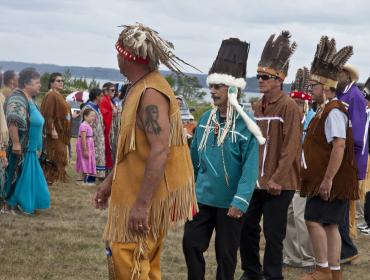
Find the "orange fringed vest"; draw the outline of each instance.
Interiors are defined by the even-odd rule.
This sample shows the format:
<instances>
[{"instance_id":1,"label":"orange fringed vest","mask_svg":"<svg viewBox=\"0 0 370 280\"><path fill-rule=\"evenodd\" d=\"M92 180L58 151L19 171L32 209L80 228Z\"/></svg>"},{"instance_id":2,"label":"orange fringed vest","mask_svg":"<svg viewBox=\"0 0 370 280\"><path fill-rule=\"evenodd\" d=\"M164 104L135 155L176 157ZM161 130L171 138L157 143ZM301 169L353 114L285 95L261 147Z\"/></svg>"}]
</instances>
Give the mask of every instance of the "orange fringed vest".
<instances>
[{"instance_id":1,"label":"orange fringed vest","mask_svg":"<svg viewBox=\"0 0 370 280\"><path fill-rule=\"evenodd\" d=\"M114 242L140 242L140 237L129 231L128 226L129 211L135 202L140 189L150 149L145 133L136 126L137 111L141 97L147 88L155 89L167 97L170 103L169 117L170 121L170 151L163 178L153 197L149 215L150 232L155 238L165 235L172 224L192 218L193 209L197 209L194 185L194 176L192 164L188 147L182 124L178 103L170 86L158 71L153 71L146 76L131 88L122 113L120 134L118 140L116 163L109 208L108 221L102 238Z\"/></svg>"}]
</instances>

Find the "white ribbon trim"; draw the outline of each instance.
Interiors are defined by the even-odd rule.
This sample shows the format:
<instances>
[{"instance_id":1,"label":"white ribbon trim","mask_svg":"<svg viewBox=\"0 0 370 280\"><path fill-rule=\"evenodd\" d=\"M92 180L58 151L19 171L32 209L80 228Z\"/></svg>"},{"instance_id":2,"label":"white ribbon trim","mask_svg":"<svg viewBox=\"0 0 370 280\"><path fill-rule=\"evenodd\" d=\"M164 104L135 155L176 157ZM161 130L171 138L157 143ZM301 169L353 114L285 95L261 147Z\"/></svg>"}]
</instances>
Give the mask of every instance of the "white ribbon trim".
<instances>
[{"instance_id":1,"label":"white ribbon trim","mask_svg":"<svg viewBox=\"0 0 370 280\"><path fill-rule=\"evenodd\" d=\"M366 112L367 116L365 128L363 139L363 146L361 155L364 155L365 151L366 143L368 138L368 134L370 121L370 109L367 109Z\"/></svg>"},{"instance_id":2,"label":"white ribbon trim","mask_svg":"<svg viewBox=\"0 0 370 280\"><path fill-rule=\"evenodd\" d=\"M248 201L243 198L239 196L235 196L233 197L239 200L244 202L245 204L249 205Z\"/></svg>"},{"instance_id":3,"label":"white ribbon trim","mask_svg":"<svg viewBox=\"0 0 370 280\"><path fill-rule=\"evenodd\" d=\"M304 151L302 148L302 164L304 169L307 169L307 166L304 153Z\"/></svg>"},{"instance_id":4,"label":"white ribbon trim","mask_svg":"<svg viewBox=\"0 0 370 280\"><path fill-rule=\"evenodd\" d=\"M256 122L257 121L259 121L268 120L266 121L273 120L278 120L283 123L284 123L284 121L281 117L277 117L278 116L274 117L255 117Z\"/></svg>"},{"instance_id":5,"label":"white ribbon trim","mask_svg":"<svg viewBox=\"0 0 370 280\"><path fill-rule=\"evenodd\" d=\"M283 123L284 123L284 120L280 117L256 117L255 119L256 121L260 121L267 120L268 122L267 128L266 139L267 139L269 135L270 123L273 120L277 120ZM266 157L267 157L268 145L267 141L266 141L264 146L263 157L262 164L261 177L265 176L264 175L264 169Z\"/></svg>"}]
</instances>

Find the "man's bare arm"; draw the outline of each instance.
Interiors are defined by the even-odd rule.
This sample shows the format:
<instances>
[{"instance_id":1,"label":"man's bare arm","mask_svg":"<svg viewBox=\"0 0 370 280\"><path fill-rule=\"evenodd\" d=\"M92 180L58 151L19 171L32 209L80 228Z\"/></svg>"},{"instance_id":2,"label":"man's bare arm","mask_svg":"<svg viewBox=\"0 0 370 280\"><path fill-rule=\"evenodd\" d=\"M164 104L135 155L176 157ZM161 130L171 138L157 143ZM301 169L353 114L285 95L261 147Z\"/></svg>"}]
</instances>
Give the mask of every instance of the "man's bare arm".
<instances>
[{"instance_id":1,"label":"man's bare arm","mask_svg":"<svg viewBox=\"0 0 370 280\"><path fill-rule=\"evenodd\" d=\"M19 140L18 127L14 124L10 124L9 128L8 129L10 138L12 142L12 150L14 154L20 155L22 151L21 150L21 146Z\"/></svg>"},{"instance_id":2,"label":"man's bare arm","mask_svg":"<svg viewBox=\"0 0 370 280\"><path fill-rule=\"evenodd\" d=\"M319 193L322 199L327 200L329 199L333 180L339 169L342 163L345 147L345 139L339 138L335 138L332 142L332 149L327 169L326 170L324 178L320 186L320 190Z\"/></svg>"},{"instance_id":3,"label":"man's bare arm","mask_svg":"<svg viewBox=\"0 0 370 280\"><path fill-rule=\"evenodd\" d=\"M330 157L329 162L324 178L332 181L337 173L342 163L345 147L345 139L339 138L335 138L332 142L332 149Z\"/></svg>"},{"instance_id":4,"label":"man's bare arm","mask_svg":"<svg viewBox=\"0 0 370 280\"><path fill-rule=\"evenodd\" d=\"M145 169L144 175L138 196L136 202L131 211L129 221L129 228L134 231L143 232L149 230L148 225L148 214L152 198L162 179L169 152L169 137L170 133L169 110L169 100L162 94L153 89L147 89L143 96L138 110L139 118L139 128L144 130L150 146L150 150Z\"/></svg>"}]
</instances>

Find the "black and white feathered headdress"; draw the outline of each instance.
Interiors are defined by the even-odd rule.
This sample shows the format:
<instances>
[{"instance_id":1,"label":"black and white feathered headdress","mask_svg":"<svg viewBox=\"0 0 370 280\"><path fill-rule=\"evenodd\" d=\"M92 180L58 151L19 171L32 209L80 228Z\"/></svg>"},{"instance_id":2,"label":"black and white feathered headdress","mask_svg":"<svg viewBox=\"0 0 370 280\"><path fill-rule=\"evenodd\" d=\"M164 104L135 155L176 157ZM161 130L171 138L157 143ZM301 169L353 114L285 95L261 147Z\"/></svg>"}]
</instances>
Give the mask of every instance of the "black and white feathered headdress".
<instances>
[{"instance_id":1,"label":"black and white feathered headdress","mask_svg":"<svg viewBox=\"0 0 370 280\"><path fill-rule=\"evenodd\" d=\"M119 26L124 28L120 34L116 44L116 48L119 53L127 59L140 63L146 64L150 64L157 69L160 63L164 64L169 69L178 73L182 73L179 67L181 67L181 63L191 67L201 72L200 70L182 60L174 54L174 45L170 42L163 39L159 36L158 32L140 23L137 23L133 25L127 25Z\"/></svg>"},{"instance_id":2,"label":"black and white feathered headdress","mask_svg":"<svg viewBox=\"0 0 370 280\"><path fill-rule=\"evenodd\" d=\"M343 66L353 54L353 46L346 46L341 49L337 52L335 39L333 38L329 40L328 36L322 36L318 45L316 51L312 64L310 72L311 72L311 79L318 82L327 87L332 88L337 88L337 81L339 72L341 71Z\"/></svg>"},{"instance_id":3,"label":"black and white feathered headdress","mask_svg":"<svg viewBox=\"0 0 370 280\"><path fill-rule=\"evenodd\" d=\"M266 43L262 53L261 58L258 64L257 72L262 72L278 77L283 81L287 75L289 67L289 62L290 58L295 51L297 46L296 42L290 43L291 35L289 31L283 31L275 40L275 34L271 35Z\"/></svg>"}]
</instances>

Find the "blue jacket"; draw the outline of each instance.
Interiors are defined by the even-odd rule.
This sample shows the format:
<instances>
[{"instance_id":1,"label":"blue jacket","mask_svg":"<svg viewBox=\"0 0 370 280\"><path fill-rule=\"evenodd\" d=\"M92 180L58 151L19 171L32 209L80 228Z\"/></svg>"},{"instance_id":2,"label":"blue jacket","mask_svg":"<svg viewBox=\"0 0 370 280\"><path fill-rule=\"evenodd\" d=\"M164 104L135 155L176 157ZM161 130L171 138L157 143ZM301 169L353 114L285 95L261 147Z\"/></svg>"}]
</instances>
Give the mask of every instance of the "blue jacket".
<instances>
[{"instance_id":1,"label":"blue jacket","mask_svg":"<svg viewBox=\"0 0 370 280\"><path fill-rule=\"evenodd\" d=\"M191 148L191 153L194 169L196 181L196 192L198 203L220 208L228 208L232 206L246 212L252 195L254 190L258 175L258 144L257 140L251 133L246 126L242 118L237 114L235 125L235 131L230 130L223 144L219 146L217 144L217 136L214 132L215 123L211 123L211 129L206 146L203 150L199 151L198 149L211 111L207 111L201 118L196 129ZM236 137L236 141L233 143L231 136L233 133ZM225 123L220 123L220 133ZM220 121L219 115L217 111L217 119Z\"/></svg>"}]
</instances>

